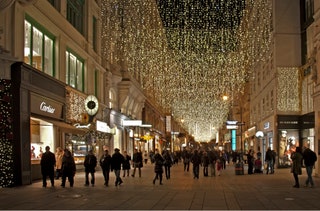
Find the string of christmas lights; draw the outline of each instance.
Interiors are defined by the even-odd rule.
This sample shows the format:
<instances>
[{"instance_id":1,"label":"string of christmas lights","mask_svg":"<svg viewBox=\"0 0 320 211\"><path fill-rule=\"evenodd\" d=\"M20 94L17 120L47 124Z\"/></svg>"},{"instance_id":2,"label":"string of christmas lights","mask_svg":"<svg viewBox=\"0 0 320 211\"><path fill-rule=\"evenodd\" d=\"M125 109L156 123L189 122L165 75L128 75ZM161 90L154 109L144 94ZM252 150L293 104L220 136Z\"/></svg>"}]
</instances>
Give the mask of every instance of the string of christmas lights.
<instances>
[{"instance_id":1,"label":"string of christmas lights","mask_svg":"<svg viewBox=\"0 0 320 211\"><path fill-rule=\"evenodd\" d=\"M272 5L270 1L260 0L234 0L226 1L220 0L216 1L172 0L162 1L146 0L142 1L130 0L125 1L117 0L102 0L102 54L105 59L112 64L126 64L131 75L139 81L147 97L156 102L164 112L173 114L175 120L184 119L183 126L194 136L197 141L208 141L214 135L211 127L220 128L226 120L232 97L243 91L244 85L249 78L255 63L263 60L270 46L271 18ZM229 95L229 102L222 101L223 95Z\"/></svg>"},{"instance_id":2,"label":"string of christmas lights","mask_svg":"<svg viewBox=\"0 0 320 211\"><path fill-rule=\"evenodd\" d=\"M0 187L7 187L12 186L14 182L13 179L13 142L12 144L13 138L13 134L12 121L13 123L12 114L12 100L11 83L9 80L5 80L1 79L0 82Z\"/></svg>"}]
</instances>

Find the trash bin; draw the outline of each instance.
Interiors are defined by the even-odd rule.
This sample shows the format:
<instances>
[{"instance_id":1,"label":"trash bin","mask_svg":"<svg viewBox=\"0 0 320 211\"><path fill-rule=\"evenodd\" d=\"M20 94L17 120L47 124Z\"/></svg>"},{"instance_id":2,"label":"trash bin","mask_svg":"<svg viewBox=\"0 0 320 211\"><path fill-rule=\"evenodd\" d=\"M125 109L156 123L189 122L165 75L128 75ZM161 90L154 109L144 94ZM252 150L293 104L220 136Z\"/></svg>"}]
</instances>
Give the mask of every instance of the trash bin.
<instances>
[{"instance_id":1,"label":"trash bin","mask_svg":"<svg viewBox=\"0 0 320 211\"><path fill-rule=\"evenodd\" d=\"M238 175L244 175L244 165L241 161L240 163L236 163L235 166L235 174Z\"/></svg>"}]
</instances>

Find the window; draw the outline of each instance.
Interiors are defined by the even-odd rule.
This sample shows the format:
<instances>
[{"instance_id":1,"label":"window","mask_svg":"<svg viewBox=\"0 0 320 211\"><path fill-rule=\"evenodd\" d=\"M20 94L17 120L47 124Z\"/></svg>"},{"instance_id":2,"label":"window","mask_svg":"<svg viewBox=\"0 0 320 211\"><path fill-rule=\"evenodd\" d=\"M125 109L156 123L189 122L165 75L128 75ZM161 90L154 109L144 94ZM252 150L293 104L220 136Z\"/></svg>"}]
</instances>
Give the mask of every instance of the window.
<instances>
[{"instance_id":1,"label":"window","mask_svg":"<svg viewBox=\"0 0 320 211\"><path fill-rule=\"evenodd\" d=\"M97 49L97 41L96 43L97 37L97 21L96 17L93 16L93 23L92 27L93 27L92 31L93 35L92 33L92 39L93 39L92 41L93 49L96 53Z\"/></svg>"},{"instance_id":2,"label":"window","mask_svg":"<svg viewBox=\"0 0 320 211\"><path fill-rule=\"evenodd\" d=\"M84 31L84 0L67 0L67 19L82 35Z\"/></svg>"},{"instance_id":3,"label":"window","mask_svg":"<svg viewBox=\"0 0 320 211\"><path fill-rule=\"evenodd\" d=\"M54 71L54 36L46 31L46 30L29 17L26 17L25 23L24 48L24 62L49 75L54 77L55 72Z\"/></svg>"},{"instance_id":4,"label":"window","mask_svg":"<svg viewBox=\"0 0 320 211\"><path fill-rule=\"evenodd\" d=\"M48 0L49 3L58 11L60 11L60 0Z\"/></svg>"},{"instance_id":5,"label":"window","mask_svg":"<svg viewBox=\"0 0 320 211\"><path fill-rule=\"evenodd\" d=\"M99 82L99 71L97 70L95 70L94 81L94 90L95 96L98 96L98 92Z\"/></svg>"},{"instance_id":6,"label":"window","mask_svg":"<svg viewBox=\"0 0 320 211\"><path fill-rule=\"evenodd\" d=\"M72 87L79 90L83 92L84 90L84 60L78 57L74 54L69 51L67 51L66 54L66 83Z\"/></svg>"},{"instance_id":7,"label":"window","mask_svg":"<svg viewBox=\"0 0 320 211\"><path fill-rule=\"evenodd\" d=\"M110 90L109 93L109 107L110 109L115 108L116 102L115 94L113 90Z\"/></svg>"}]
</instances>

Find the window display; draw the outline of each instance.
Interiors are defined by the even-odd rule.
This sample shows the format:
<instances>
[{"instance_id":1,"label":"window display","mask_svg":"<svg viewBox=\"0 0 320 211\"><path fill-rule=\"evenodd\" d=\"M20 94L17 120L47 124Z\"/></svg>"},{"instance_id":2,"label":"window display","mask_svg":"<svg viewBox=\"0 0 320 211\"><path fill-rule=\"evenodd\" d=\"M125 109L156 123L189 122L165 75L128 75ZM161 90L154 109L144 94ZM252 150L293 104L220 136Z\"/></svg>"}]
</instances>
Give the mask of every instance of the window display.
<instances>
[{"instance_id":1,"label":"window display","mask_svg":"<svg viewBox=\"0 0 320 211\"><path fill-rule=\"evenodd\" d=\"M90 149L88 149L88 145L86 144L85 140L83 140L81 136L70 134L66 134L66 148L69 149L74 157L76 164L79 163L83 163L84 161L84 159L87 153Z\"/></svg>"},{"instance_id":2,"label":"window display","mask_svg":"<svg viewBox=\"0 0 320 211\"><path fill-rule=\"evenodd\" d=\"M30 153L31 163L34 164L39 164L43 153L44 153L46 145L53 149L53 136L54 138L53 131L53 126L51 123L35 118L31 118L30 121L30 132L31 136Z\"/></svg>"}]
</instances>

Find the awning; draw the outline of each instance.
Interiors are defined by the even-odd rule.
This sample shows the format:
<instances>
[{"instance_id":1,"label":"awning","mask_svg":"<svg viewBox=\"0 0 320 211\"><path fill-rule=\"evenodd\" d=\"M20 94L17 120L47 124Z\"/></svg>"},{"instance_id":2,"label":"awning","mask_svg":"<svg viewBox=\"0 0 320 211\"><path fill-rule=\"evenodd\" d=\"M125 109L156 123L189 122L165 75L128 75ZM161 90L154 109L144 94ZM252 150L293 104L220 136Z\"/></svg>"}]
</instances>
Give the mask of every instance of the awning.
<instances>
[{"instance_id":1,"label":"awning","mask_svg":"<svg viewBox=\"0 0 320 211\"><path fill-rule=\"evenodd\" d=\"M77 128L74 126L65 122L53 120L44 120L51 123L55 126L59 127L61 131L69 133L79 134L83 135L84 134L89 130L87 129L81 128Z\"/></svg>"}]
</instances>

